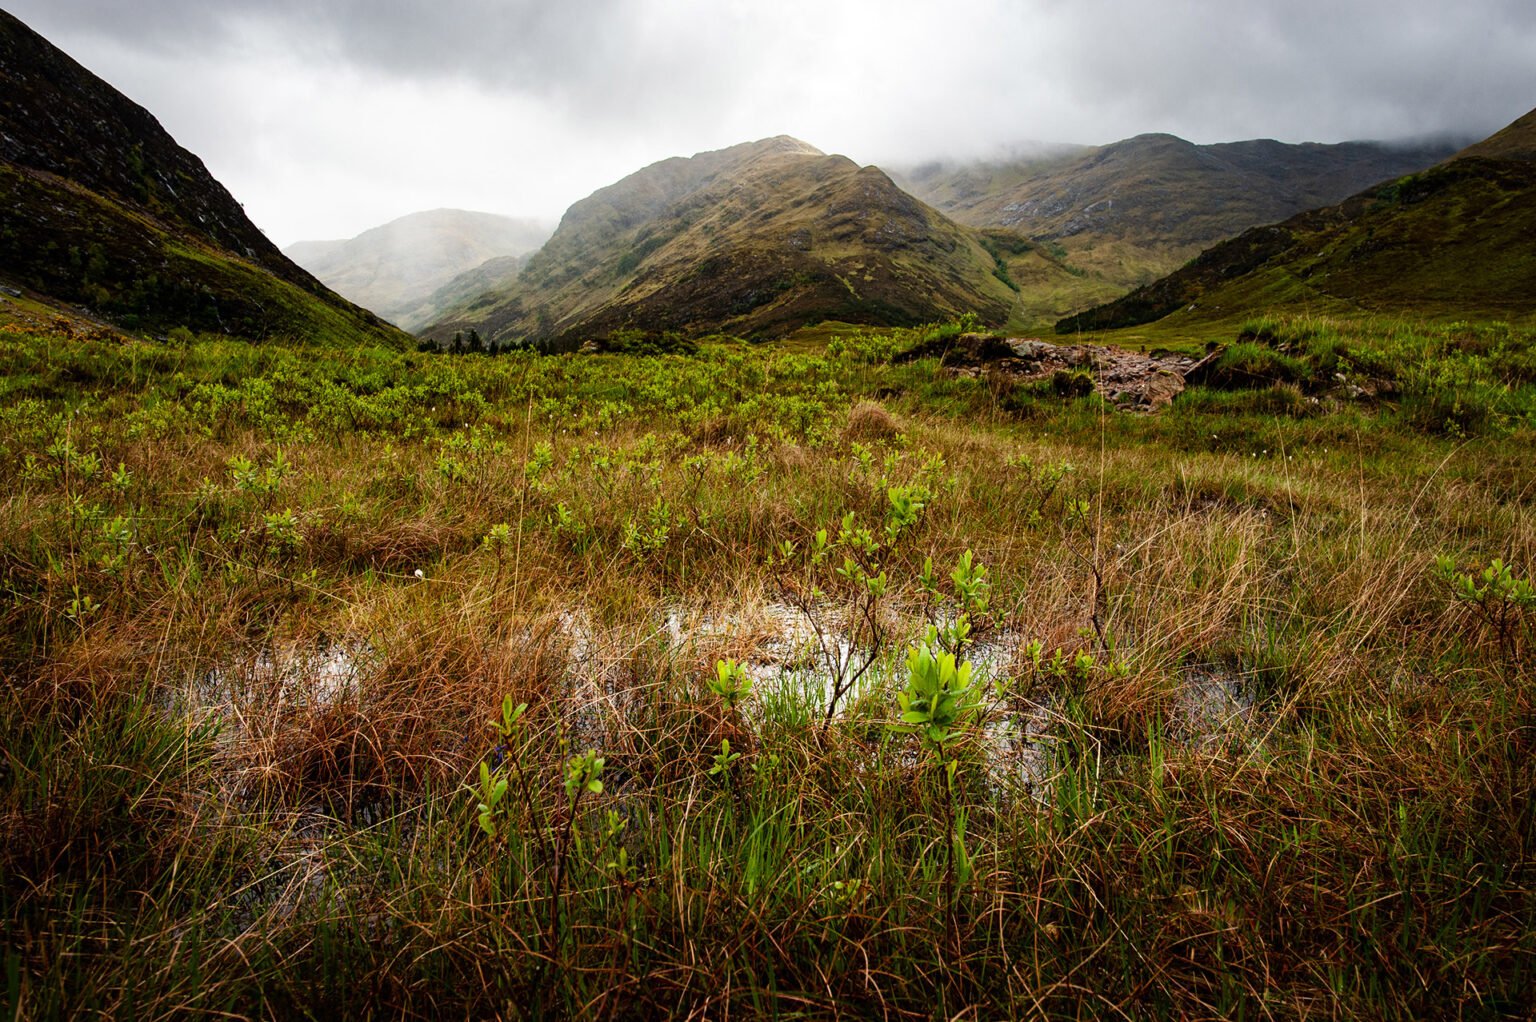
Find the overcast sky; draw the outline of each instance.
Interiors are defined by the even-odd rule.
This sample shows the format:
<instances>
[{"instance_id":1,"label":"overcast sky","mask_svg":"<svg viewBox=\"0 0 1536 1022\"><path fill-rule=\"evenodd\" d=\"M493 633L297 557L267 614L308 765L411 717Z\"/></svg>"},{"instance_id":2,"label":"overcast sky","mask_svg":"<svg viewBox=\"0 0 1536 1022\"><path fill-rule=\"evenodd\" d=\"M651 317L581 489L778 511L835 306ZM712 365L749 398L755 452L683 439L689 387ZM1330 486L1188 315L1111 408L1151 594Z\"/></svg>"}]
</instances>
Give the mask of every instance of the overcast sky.
<instances>
[{"instance_id":1,"label":"overcast sky","mask_svg":"<svg viewBox=\"0 0 1536 1022\"><path fill-rule=\"evenodd\" d=\"M866 163L912 162L940 156L986 156L1028 139L1098 144L1149 131L1168 131L1201 143L1267 136L1293 142L1396 138L1434 133L1487 134L1536 106L1536 0L593 0L4 0L6 8L150 111L244 203L251 218L277 242L346 237L415 210L456 207L554 219L572 202L652 161L784 133Z\"/></svg>"}]
</instances>

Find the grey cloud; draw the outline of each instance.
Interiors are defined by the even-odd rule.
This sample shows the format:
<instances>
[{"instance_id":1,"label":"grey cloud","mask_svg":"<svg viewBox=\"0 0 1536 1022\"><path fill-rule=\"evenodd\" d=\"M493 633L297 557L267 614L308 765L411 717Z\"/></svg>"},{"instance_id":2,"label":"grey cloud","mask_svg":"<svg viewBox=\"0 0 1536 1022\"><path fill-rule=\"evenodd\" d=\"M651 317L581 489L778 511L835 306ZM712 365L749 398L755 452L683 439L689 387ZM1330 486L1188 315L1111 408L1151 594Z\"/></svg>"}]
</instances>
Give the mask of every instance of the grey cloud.
<instances>
[{"instance_id":1,"label":"grey cloud","mask_svg":"<svg viewBox=\"0 0 1536 1022\"><path fill-rule=\"evenodd\" d=\"M371 226L357 192L367 191L378 224L416 209L470 201L511 214L547 214L651 160L785 132L866 163L993 155L1021 140L1099 144L1146 131L1169 131L1201 143L1269 135L1289 141L1487 133L1536 106L1536 3L1523 0L890 0L5 0L9 10L161 116L177 136L230 178L287 238L342 234L338 219L314 181L346 193L349 229ZM413 163L407 156L461 148L475 158ZM292 74L304 89L263 89L273 74Z\"/></svg>"},{"instance_id":2,"label":"grey cloud","mask_svg":"<svg viewBox=\"0 0 1536 1022\"><path fill-rule=\"evenodd\" d=\"M1050 126L1080 126L1071 141L1110 141L1113 134L1167 129L1208 140L1270 134L1323 139L1427 131L1492 129L1536 102L1536 5L1524 0L1256 0L1240 4L1218 0L959 0L943 5L903 0L863 4L670 0L444 0L166 0L128 5L116 0L20 0L14 10L56 30L112 37L121 45L159 51L191 46L238 49L250 24L269 26L305 57L418 80L451 79L542 97L593 126L687 124L708 128L733 108L772 106L775 88L804 105L821 73L835 78L850 65L875 81L892 81L894 69L917 81L832 99L862 135L897 135L907 124L906 107L941 109L952 96L950 119L976 125L971 135L1007 131L999 116L1011 108ZM820 124L836 119L825 110L784 109L782 128L791 129L801 113ZM806 50L824 54L825 67L802 59ZM953 42L951 49L930 49L935 35ZM783 83L785 75L811 76L811 82Z\"/></svg>"},{"instance_id":3,"label":"grey cloud","mask_svg":"<svg viewBox=\"0 0 1536 1022\"><path fill-rule=\"evenodd\" d=\"M673 54L670 47L638 50L633 42L640 37L665 42L683 32L648 33L648 13L645 4L614 0L551 3L540 0L441 0L432 4L402 0L172 0L129 5L113 0L20 0L13 12L48 34L103 37L130 48L166 55L189 49L240 51L252 27L273 29L292 51L318 63L331 62L403 78L463 80L494 90L513 90L572 104L585 113L600 112L606 105L629 109L645 101L653 85L692 80L711 66L709 53Z\"/></svg>"},{"instance_id":4,"label":"grey cloud","mask_svg":"<svg viewBox=\"0 0 1536 1022\"><path fill-rule=\"evenodd\" d=\"M1322 138L1381 136L1445 130L1479 132L1499 127L1536 104L1536 7L1527 0L1489 0L1456 4L1427 0L1263 0L1238 6L1187 2L1129 5L1108 0L1086 0L1076 6L1063 52L1089 58L1078 75L1063 69L1083 107L1111 106L1150 124L1177 126L1190 133L1229 138L1260 132Z\"/></svg>"}]
</instances>

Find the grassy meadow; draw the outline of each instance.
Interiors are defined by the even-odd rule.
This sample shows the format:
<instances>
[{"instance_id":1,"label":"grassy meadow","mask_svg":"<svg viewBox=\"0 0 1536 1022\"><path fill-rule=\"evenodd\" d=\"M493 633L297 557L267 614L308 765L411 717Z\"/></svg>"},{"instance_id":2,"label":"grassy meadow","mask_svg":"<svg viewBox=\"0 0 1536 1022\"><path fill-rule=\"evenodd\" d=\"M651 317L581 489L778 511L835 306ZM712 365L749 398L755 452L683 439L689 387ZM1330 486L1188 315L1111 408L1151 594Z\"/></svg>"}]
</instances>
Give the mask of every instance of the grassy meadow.
<instances>
[{"instance_id":1,"label":"grassy meadow","mask_svg":"<svg viewBox=\"0 0 1536 1022\"><path fill-rule=\"evenodd\" d=\"M0 1016L11 1018L316 1017L1523 1018L1536 988L1536 684L1531 671L1536 620L1536 333L1499 324L1265 318L1240 325L1206 382L1144 417L1008 379L948 375L934 359L894 360L930 331L849 332L782 345L707 338L692 355L456 355L238 343L208 336L143 341L40 316L0 320L0 921Z\"/></svg>"}]
</instances>

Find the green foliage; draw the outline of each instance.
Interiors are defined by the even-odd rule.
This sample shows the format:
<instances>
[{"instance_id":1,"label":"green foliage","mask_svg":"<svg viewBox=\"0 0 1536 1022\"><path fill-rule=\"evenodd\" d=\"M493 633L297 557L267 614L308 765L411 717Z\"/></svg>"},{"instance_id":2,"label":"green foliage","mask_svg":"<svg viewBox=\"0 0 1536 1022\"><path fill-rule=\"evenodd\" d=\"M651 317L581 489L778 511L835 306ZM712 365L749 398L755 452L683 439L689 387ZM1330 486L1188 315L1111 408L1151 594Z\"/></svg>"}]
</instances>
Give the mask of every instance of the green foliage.
<instances>
[{"instance_id":1,"label":"green foliage","mask_svg":"<svg viewBox=\"0 0 1536 1022\"><path fill-rule=\"evenodd\" d=\"M1517 577L1502 559L1494 558L1482 570L1460 571L1452 557L1440 554L1435 560L1434 575L1457 603L1467 608L1482 625L1491 631L1504 654L1518 663L1522 650L1529 647L1532 630L1536 623L1536 588L1529 579Z\"/></svg>"},{"instance_id":2,"label":"green foliage","mask_svg":"<svg viewBox=\"0 0 1536 1022\"><path fill-rule=\"evenodd\" d=\"M509 789L509 775L517 762L524 730L524 716L529 708L527 703L513 704L511 696L504 696L500 718L490 721L498 736L497 755L498 761L495 766L483 760L479 764L479 786L475 792L477 796L476 810L478 827L489 837L495 839L514 824L509 805L504 802Z\"/></svg>"},{"instance_id":3,"label":"green foliage","mask_svg":"<svg viewBox=\"0 0 1536 1022\"><path fill-rule=\"evenodd\" d=\"M614 330L602 344L604 350L616 353L645 356L678 355L696 355L700 347L697 342L675 331L654 332L635 329Z\"/></svg>"},{"instance_id":4,"label":"green foliage","mask_svg":"<svg viewBox=\"0 0 1536 1022\"><path fill-rule=\"evenodd\" d=\"M282 450L278 448L270 461L262 465L240 455L232 455L226 463L230 478L238 491L258 498L264 503L270 502L280 490L284 481L291 473L292 469Z\"/></svg>"},{"instance_id":5,"label":"green foliage","mask_svg":"<svg viewBox=\"0 0 1536 1022\"><path fill-rule=\"evenodd\" d=\"M739 752L732 752L731 744L728 738L721 740L719 752L715 754L708 775L714 777L727 778L734 765L743 755Z\"/></svg>"},{"instance_id":6,"label":"green foliage","mask_svg":"<svg viewBox=\"0 0 1536 1022\"><path fill-rule=\"evenodd\" d=\"M714 673L708 679L709 688L712 693L727 703L732 710L751 692L753 685L750 677L743 666L733 659L716 660Z\"/></svg>"},{"instance_id":7,"label":"green foliage","mask_svg":"<svg viewBox=\"0 0 1536 1022\"><path fill-rule=\"evenodd\" d=\"M897 696L901 722L892 726L897 732L917 734L934 753L942 757L944 748L962 735L965 727L973 721L980 707L981 687L972 681L973 665L968 661L957 662L955 655L937 647L937 635L931 631L928 639L910 648L906 659L907 677L906 687Z\"/></svg>"},{"instance_id":8,"label":"green foliage","mask_svg":"<svg viewBox=\"0 0 1536 1022\"><path fill-rule=\"evenodd\" d=\"M589 749L584 752L570 758L565 765L564 789L573 806L585 794L601 794L603 790L603 783L600 778L605 765L605 759L594 750Z\"/></svg>"},{"instance_id":9,"label":"green foliage","mask_svg":"<svg viewBox=\"0 0 1536 1022\"><path fill-rule=\"evenodd\" d=\"M479 767L480 786L478 790L477 815L478 825L485 834L493 839L497 837L499 832L497 820L502 801L508 790L508 779L499 773L493 773L487 763L482 761Z\"/></svg>"},{"instance_id":10,"label":"green foliage","mask_svg":"<svg viewBox=\"0 0 1536 1022\"><path fill-rule=\"evenodd\" d=\"M515 538L511 526L503 521L492 526L482 539L482 548L496 553L499 558L504 556L506 550L512 546Z\"/></svg>"},{"instance_id":11,"label":"green foliage","mask_svg":"<svg viewBox=\"0 0 1536 1022\"><path fill-rule=\"evenodd\" d=\"M925 487L919 486L892 486L886 491L889 504L884 527L884 540L887 545L894 545L904 533L916 525L923 511L933 496Z\"/></svg>"},{"instance_id":12,"label":"green foliage","mask_svg":"<svg viewBox=\"0 0 1536 1022\"><path fill-rule=\"evenodd\" d=\"M298 517L291 508L279 512L268 513L263 516L263 536L269 551L277 557L290 556L302 546L303 537Z\"/></svg>"}]
</instances>

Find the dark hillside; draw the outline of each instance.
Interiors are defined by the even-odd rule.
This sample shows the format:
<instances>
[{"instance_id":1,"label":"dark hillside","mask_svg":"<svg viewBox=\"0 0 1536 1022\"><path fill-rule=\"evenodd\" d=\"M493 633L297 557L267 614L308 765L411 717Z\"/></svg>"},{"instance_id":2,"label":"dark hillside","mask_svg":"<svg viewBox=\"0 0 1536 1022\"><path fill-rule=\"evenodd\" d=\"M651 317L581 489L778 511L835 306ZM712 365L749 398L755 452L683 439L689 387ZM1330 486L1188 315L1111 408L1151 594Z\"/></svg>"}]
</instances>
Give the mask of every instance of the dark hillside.
<instances>
[{"instance_id":1,"label":"dark hillside","mask_svg":"<svg viewBox=\"0 0 1536 1022\"><path fill-rule=\"evenodd\" d=\"M128 327L163 328L179 325L254 338L323 335L337 341L400 343L402 335L338 297L289 260L250 222L237 202L195 156L175 143L150 113L106 84L9 14L0 11L0 275L53 299L85 306Z\"/></svg>"}]
</instances>

